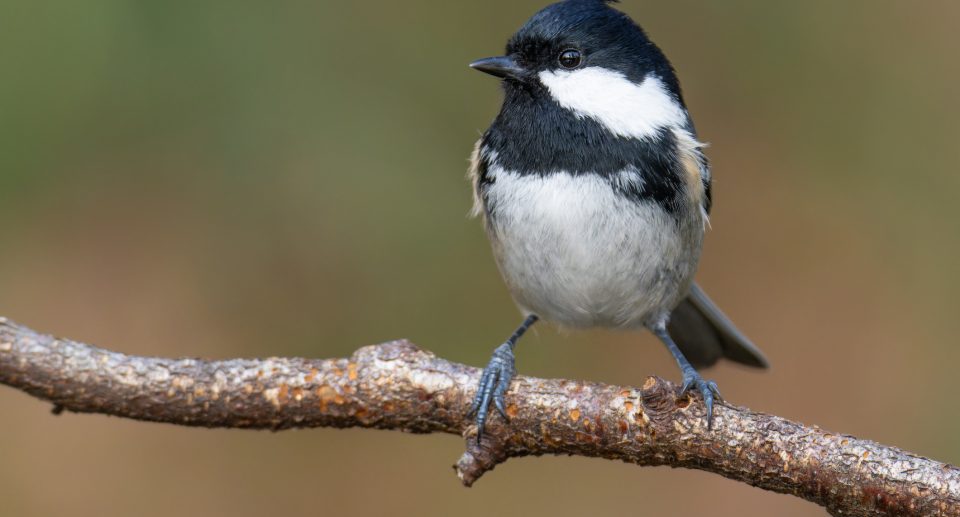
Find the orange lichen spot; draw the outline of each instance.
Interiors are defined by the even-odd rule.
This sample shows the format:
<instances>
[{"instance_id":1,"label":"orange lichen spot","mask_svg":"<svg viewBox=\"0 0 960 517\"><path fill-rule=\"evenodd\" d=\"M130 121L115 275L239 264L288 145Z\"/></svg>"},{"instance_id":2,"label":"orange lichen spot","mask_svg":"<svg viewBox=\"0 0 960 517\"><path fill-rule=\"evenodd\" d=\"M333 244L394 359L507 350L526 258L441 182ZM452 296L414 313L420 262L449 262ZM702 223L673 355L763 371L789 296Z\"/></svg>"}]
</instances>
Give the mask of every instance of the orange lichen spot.
<instances>
[{"instance_id":1,"label":"orange lichen spot","mask_svg":"<svg viewBox=\"0 0 960 517\"><path fill-rule=\"evenodd\" d=\"M364 408L359 408L355 413L355 417L360 420L363 420L368 416L369 412Z\"/></svg>"},{"instance_id":2,"label":"orange lichen spot","mask_svg":"<svg viewBox=\"0 0 960 517\"><path fill-rule=\"evenodd\" d=\"M569 418L573 421L575 422L579 420L581 414L579 410L579 409L574 408L576 409L572 409L569 413Z\"/></svg>"},{"instance_id":3,"label":"orange lichen spot","mask_svg":"<svg viewBox=\"0 0 960 517\"><path fill-rule=\"evenodd\" d=\"M657 379L653 377L648 377L645 381L642 387L645 390L649 390L655 387L656 383L657 383Z\"/></svg>"},{"instance_id":4,"label":"orange lichen spot","mask_svg":"<svg viewBox=\"0 0 960 517\"><path fill-rule=\"evenodd\" d=\"M583 420L583 424L586 429L589 430L590 430L591 426L591 420L588 418L584 418Z\"/></svg>"},{"instance_id":5,"label":"orange lichen spot","mask_svg":"<svg viewBox=\"0 0 960 517\"><path fill-rule=\"evenodd\" d=\"M293 398L297 401L301 401L303 397L304 391L301 387L296 387L291 390L291 394Z\"/></svg>"},{"instance_id":6,"label":"orange lichen spot","mask_svg":"<svg viewBox=\"0 0 960 517\"><path fill-rule=\"evenodd\" d=\"M339 394L332 387L327 385L324 385L316 389L316 393L320 400L323 405L334 400Z\"/></svg>"},{"instance_id":7,"label":"orange lichen spot","mask_svg":"<svg viewBox=\"0 0 960 517\"><path fill-rule=\"evenodd\" d=\"M272 404L276 408L280 409L281 402L279 398L279 394L280 390L277 388L270 388L272 389L267 389L262 392L264 398Z\"/></svg>"},{"instance_id":8,"label":"orange lichen spot","mask_svg":"<svg viewBox=\"0 0 960 517\"><path fill-rule=\"evenodd\" d=\"M542 438L545 444L549 446L557 446L562 444L562 438L553 436L546 432L543 432Z\"/></svg>"},{"instance_id":9,"label":"orange lichen spot","mask_svg":"<svg viewBox=\"0 0 960 517\"><path fill-rule=\"evenodd\" d=\"M349 364L348 365L348 378L352 381L357 379L357 366L355 363L351 363Z\"/></svg>"},{"instance_id":10,"label":"orange lichen spot","mask_svg":"<svg viewBox=\"0 0 960 517\"><path fill-rule=\"evenodd\" d=\"M631 413L633 409L634 405L632 402L628 401L624 402L624 407L627 413Z\"/></svg>"},{"instance_id":11,"label":"orange lichen spot","mask_svg":"<svg viewBox=\"0 0 960 517\"><path fill-rule=\"evenodd\" d=\"M382 407L384 413L389 413L394 411L395 407L394 403L389 401L384 403Z\"/></svg>"},{"instance_id":12,"label":"orange lichen spot","mask_svg":"<svg viewBox=\"0 0 960 517\"><path fill-rule=\"evenodd\" d=\"M254 390L253 386L250 384L245 384L243 390L244 388L245 393L250 394L252 394Z\"/></svg>"},{"instance_id":13,"label":"orange lichen spot","mask_svg":"<svg viewBox=\"0 0 960 517\"><path fill-rule=\"evenodd\" d=\"M334 369L333 367L333 375L338 377L343 375L343 371L340 369L335 367Z\"/></svg>"},{"instance_id":14,"label":"orange lichen spot","mask_svg":"<svg viewBox=\"0 0 960 517\"><path fill-rule=\"evenodd\" d=\"M518 412L518 408L515 404L511 404L506 407L506 413L508 417L513 418L517 416Z\"/></svg>"},{"instance_id":15,"label":"orange lichen spot","mask_svg":"<svg viewBox=\"0 0 960 517\"><path fill-rule=\"evenodd\" d=\"M258 370L256 376L257 378L261 378L264 374L265 373L261 370Z\"/></svg>"},{"instance_id":16,"label":"orange lichen spot","mask_svg":"<svg viewBox=\"0 0 960 517\"><path fill-rule=\"evenodd\" d=\"M841 445L844 446L848 445L849 443L850 442L846 439L844 439L841 441Z\"/></svg>"},{"instance_id":17,"label":"orange lichen spot","mask_svg":"<svg viewBox=\"0 0 960 517\"><path fill-rule=\"evenodd\" d=\"M316 368L313 368L308 375L305 376L304 381L308 383L313 381L315 379L319 372Z\"/></svg>"},{"instance_id":18,"label":"orange lichen spot","mask_svg":"<svg viewBox=\"0 0 960 517\"><path fill-rule=\"evenodd\" d=\"M596 440L592 435L578 431L575 435L575 439L579 442L592 442Z\"/></svg>"},{"instance_id":19,"label":"orange lichen spot","mask_svg":"<svg viewBox=\"0 0 960 517\"><path fill-rule=\"evenodd\" d=\"M278 399L281 401L285 401L289 396L289 386L286 384L282 384L280 387L278 394Z\"/></svg>"},{"instance_id":20,"label":"orange lichen spot","mask_svg":"<svg viewBox=\"0 0 960 517\"><path fill-rule=\"evenodd\" d=\"M785 451L780 451L779 455L781 459L784 463L783 466L783 471L788 472L790 468L790 462L791 458L789 454Z\"/></svg>"},{"instance_id":21,"label":"orange lichen spot","mask_svg":"<svg viewBox=\"0 0 960 517\"><path fill-rule=\"evenodd\" d=\"M867 459L870 454L870 452L869 451L865 451L862 456L863 459Z\"/></svg>"},{"instance_id":22,"label":"orange lichen spot","mask_svg":"<svg viewBox=\"0 0 960 517\"><path fill-rule=\"evenodd\" d=\"M630 390L627 390L625 389L621 391L620 395L623 397L629 397L631 394Z\"/></svg>"},{"instance_id":23,"label":"orange lichen spot","mask_svg":"<svg viewBox=\"0 0 960 517\"><path fill-rule=\"evenodd\" d=\"M194 395L197 397L202 397L205 395L205 391L203 387L201 386L197 386L194 391Z\"/></svg>"}]
</instances>

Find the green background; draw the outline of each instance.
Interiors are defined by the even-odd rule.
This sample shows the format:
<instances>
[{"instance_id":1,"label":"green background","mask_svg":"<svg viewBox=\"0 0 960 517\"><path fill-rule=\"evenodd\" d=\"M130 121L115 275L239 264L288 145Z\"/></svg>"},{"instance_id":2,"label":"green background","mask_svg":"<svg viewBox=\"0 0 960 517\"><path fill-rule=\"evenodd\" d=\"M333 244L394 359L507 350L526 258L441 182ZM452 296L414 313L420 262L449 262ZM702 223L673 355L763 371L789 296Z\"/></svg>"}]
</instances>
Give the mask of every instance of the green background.
<instances>
[{"instance_id":1,"label":"green background","mask_svg":"<svg viewBox=\"0 0 960 517\"><path fill-rule=\"evenodd\" d=\"M476 58L499 54L508 36L542 3L529 1L199 2L4 0L0 10L0 314L35 328L130 353L170 356L345 356L361 345L405 337L450 359L480 366L519 320L498 275L479 223L466 217L471 199L464 175L473 142L495 114L501 97L495 80L466 68ZM767 353L774 367L763 373L723 364L708 373L737 404L900 447L947 462L960 463L960 401L956 400L960 227L958 223L960 79L960 3L950 0L816 0L808 2L631 0L622 5L671 56L715 169L715 209L699 280L725 310ZM5 387L0 390L0 516L334 515L823 515L814 505L702 473L566 457L511 460L467 491L449 469L463 448L460 438L359 430L268 433L190 429L92 416L49 416L49 406ZM667 352L649 335L603 332L561 333L543 325L517 349L522 374L636 384L649 374L679 378Z\"/></svg>"}]
</instances>

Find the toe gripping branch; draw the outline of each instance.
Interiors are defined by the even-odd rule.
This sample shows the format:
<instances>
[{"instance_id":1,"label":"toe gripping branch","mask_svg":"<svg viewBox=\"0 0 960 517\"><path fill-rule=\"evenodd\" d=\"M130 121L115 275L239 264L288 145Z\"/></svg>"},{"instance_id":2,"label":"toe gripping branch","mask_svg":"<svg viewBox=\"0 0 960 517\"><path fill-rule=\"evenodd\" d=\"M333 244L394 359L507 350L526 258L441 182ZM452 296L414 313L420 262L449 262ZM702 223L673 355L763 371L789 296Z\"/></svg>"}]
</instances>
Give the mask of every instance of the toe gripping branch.
<instances>
[{"instance_id":1,"label":"toe gripping branch","mask_svg":"<svg viewBox=\"0 0 960 517\"><path fill-rule=\"evenodd\" d=\"M515 367L515 360L513 350L517 342L524 334L539 318L535 315L530 315L524 321L506 341L495 349L488 365L484 368L478 388L469 412L468 416L476 415L477 435L477 444L481 440L485 424L489 417L489 409L491 402L498 412L505 420L509 420L506 410L505 395L516 372Z\"/></svg>"},{"instance_id":2,"label":"toe gripping branch","mask_svg":"<svg viewBox=\"0 0 960 517\"><path fill-rule=\"evenodd\" d=\"M683 370L683 384L680 391L681 396L687 393L695 387L701 394L703 398L706 410L707 426L708 430L712 428L713 407L714 399L724 401L715 381L703 379L701 375L691 367Z\"/></svg>"},{"instance_id":3,"label":"toe gripping branch","mask_svg":"<svg viewBox=\"0 0 960 517\"><path fill-rule=\"evenodd\" d=\"M495 350L491 359L483 372L469 415L476 415L477 433L477 441L480 442L485 424L489 416L489 407L491 402L504 419L508 420L505 403L504 396L515 373L513 348L508 342L499 346Z\"/></svg>"},{"instance_id":4,"label":"toe gripping branch","mask_svg":"<svg viewBox=\"0 0 960 517\"><path fill-rule=\"evenodd\" d=\"M702 395L706 412L708 430L712 428L712 421L714 400L724 401L715 381L704 379L689 362L680 350L669 334L665 324L661 324L652 329L659 339L664 343L675 359L682 373L683 383L680 392L681 396L695 388Z\"/></svg>"}]
</instances>

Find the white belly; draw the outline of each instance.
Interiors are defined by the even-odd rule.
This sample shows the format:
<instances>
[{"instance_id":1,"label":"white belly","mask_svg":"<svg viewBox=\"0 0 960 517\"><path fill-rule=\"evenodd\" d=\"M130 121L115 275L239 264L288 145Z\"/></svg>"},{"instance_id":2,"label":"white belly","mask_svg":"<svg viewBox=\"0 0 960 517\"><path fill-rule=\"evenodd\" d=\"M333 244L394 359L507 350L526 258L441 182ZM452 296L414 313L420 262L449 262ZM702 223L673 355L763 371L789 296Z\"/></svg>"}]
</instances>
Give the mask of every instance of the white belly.
<instances>
[{"instance_id":1,"label":"white belly","mask_svg":"<svg viewBox=\"0 0 960 517\"><path fill-rule=\"evenodd\" d=\"M486 189L487 206L490 212L488 230L499 266L515 300L522 309L554 322L573 327L636 327L673 308L687 292L698 262L703 233L703 223L699 210L691 212L690 220L681 223L654 202L636 203L615 191L609 181L594 175L555 174L544 177L519 175L501 170L491 170L494 182ZM636 181L636 176L626 172L621 174L620 181Z\"/></svg>"}]
</instances>

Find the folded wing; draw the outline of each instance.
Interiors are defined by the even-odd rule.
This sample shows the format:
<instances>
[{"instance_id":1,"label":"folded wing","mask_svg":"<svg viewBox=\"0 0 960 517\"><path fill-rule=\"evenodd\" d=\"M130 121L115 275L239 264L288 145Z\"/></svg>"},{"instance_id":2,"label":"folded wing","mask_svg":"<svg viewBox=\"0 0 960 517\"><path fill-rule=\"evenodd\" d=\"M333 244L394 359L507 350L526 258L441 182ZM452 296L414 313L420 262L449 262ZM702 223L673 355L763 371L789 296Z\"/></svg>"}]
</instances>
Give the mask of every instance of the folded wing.
<instances>
[{"instance_id":1,"label":"folded wing","mask_svg":"<svg viewBox=\"0 0 960 517\"><path fill-rule=\"evenodd\" d=\"M696 367L710 366L723 357L748 366L766 368L769 364L761 351L744 335L734 325L709 298L700 287L694 284L687 298L683 300L673 312L668 329L671 336L688 360Z\"/></svg>"}]
</instances>

